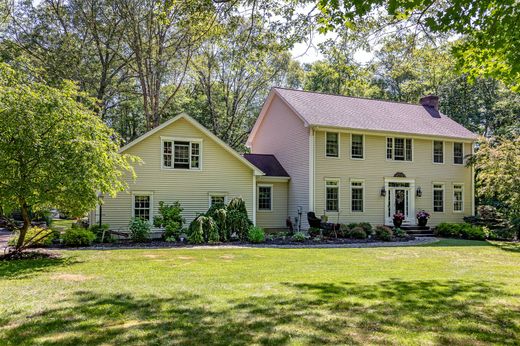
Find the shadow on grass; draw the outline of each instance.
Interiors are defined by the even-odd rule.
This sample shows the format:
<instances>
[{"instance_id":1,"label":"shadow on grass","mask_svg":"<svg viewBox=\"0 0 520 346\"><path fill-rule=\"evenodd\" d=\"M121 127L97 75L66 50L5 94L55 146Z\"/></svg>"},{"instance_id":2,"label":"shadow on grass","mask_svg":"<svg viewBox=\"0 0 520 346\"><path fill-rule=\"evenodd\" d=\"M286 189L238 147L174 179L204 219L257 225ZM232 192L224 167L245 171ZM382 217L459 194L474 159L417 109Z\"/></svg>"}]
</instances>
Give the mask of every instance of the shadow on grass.
<instances>
[{"instance_id":1,"label":"shadow on grass","mask_svg":"<svg viewBox=\"0 0 520 346\"><path fill-rule=\"evenodd\" d=\"M78 262L74 259L69 257L65 258L57 256L45 257L25 259L9 260L0 260L0 278L15 279L21 279L30 277L39 273L44 272L56 267L71 265Z\"/></svg>"},{"instance_id":2,"label":"shadow on grass","mask_svg":"<svg viewBox=\"0 0 520 346\"><path fill-rule=\"evenodd\" d=\"M262 294L229 300L217 305L214 300L186 292L175 292L172 297L142 296L137 297L129 294L101 294L90 291L80 291L54 308L21 319L16 317L0 322L0 344L92 345L111 344L190 344L223 345L270 344L280 345L297 342L307 344L364 344L369 343L400 344L404 340L415 343L454 344L516 344L520 337L518 321L520 314L517 296L513 297L495 284L482 282L444 281L410 281L388 280L372 285L362 285L350 283L287 283L283 285L289 291L286 295L276 294ZM492 302L491 298L497 298L505 303Z\"/></svg>"},{"instance_id":3,"label":"shadow on grass","mask_svg":"<svg viewBox=\"0 0 520 346\"><path fill-rule=\"evenodd\" d=\"M425 247L488 247L493 245L486 241L475 240L457 239L443 238L439 238L441 239L437 242L425 244L419 244L416 246Z\"/></svg>"},{"instance_id":4,"label":"shadow on grass","mask_svg":"<svg viewBox=\"0 0 520 346\"><path fill-rule=\"evenodd\" d=\"M490 244L501 249L505 251L514 252L520 253L520 243L519 241L515 242L495 241L491 241Z\"/></svg>"}]
</instances>

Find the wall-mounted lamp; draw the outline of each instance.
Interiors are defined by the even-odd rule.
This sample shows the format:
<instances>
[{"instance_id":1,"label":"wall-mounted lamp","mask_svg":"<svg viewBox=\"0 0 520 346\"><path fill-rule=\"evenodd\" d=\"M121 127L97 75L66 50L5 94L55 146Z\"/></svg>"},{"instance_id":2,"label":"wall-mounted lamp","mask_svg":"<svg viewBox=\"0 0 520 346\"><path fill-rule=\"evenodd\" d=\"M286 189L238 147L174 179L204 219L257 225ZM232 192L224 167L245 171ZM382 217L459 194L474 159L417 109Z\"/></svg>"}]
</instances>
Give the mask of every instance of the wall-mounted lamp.
<instances>
[{"instance_id":1,"label":"wall-mounted lamp","mask_svg":"<svg viewBox=\"0 0 520 346\"><path fill-rule=\"evenodd\" d=\"M381 197L385 197L386 195L386 191L384 186L383 186L380 191L380 195Z\"/></svg>"},{"instance_id":2,"label":"wall-mounted lamp","mask_svg":"<svg viewBox=\"0 0 520 346\"><path fill-rule=\"evenodd\" d=\"M416 196L418 197L422 197L422 191L420 185L418 188L417 186L416 192Z\"/></svg>"}]
</instances>

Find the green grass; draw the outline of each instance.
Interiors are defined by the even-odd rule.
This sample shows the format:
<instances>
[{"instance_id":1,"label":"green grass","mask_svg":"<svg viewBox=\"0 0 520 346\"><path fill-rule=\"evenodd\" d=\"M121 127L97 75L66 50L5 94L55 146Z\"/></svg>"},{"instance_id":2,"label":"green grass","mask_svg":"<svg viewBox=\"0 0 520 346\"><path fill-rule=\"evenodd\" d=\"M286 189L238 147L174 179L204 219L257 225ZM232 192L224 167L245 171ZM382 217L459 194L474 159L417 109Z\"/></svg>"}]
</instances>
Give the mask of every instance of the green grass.
<instances>
[{"instance_id":1,"label":"green grass","mask_svg":"<svg viewBox=\"0 0 520 346\"><path fill-rule=\"evenodd\" d=\"M218 344L223 345L273 344L444 344L448 345L520 344L520 252L515 244L447 240L428 246L388 248L344 249L183 249L87 251L62 251L64 258L0 263L0 345L78 345Z\"/></svg>"}]
</instances>

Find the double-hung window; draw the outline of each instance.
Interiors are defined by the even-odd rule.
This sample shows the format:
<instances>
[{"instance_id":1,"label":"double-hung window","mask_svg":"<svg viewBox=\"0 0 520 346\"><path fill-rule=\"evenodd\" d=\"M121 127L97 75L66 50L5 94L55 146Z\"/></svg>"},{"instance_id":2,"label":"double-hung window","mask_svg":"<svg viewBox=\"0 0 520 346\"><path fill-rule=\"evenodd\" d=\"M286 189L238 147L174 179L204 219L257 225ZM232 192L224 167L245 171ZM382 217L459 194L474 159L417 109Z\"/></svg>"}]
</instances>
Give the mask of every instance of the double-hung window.
<instances>
[{"instance_id":1,"label":"double-hung window","mask_svg":"<svg viewBox=\"0 0 520 346\"><path fill-rule=\"evenodd\" d=\"M463 150L463 143L458 142L454 142L453 145L453 163L456 164L463 164L463 155L464 157Z\"/></svg>"},{"instance_id":2,"label":"double-hung window","mask_svg":"<svg viewBox=\"0 0 520 346\"><path fill-rule=\"evenodd\" d=\"M442 141L433 141L433 162L436 163L444 163L444 142Z\"/></svg>"},{"instance_id":3,"label":"double-hung window","mask_svg":"<svg viewBox=\"0 0 520 346\"><path fill-rule=\"evenodd\" d=\"M163 159L162 164L164 168L182 169L191 170L200 170L201 146L200 141L174 140L163 140Z\"/></svg>"},{"instance_id":4,"label":"double-hung window","mask_svg":"<svg viewBox=\"0 0 520 346\"><path fill-rule=\"evenodd\" d=\"M359 134L352 134L351 137L351 158L356 159L363 159L364 157L364 136Z\"/></svg>"},{"instance_id":5,"label":"double-hung window","mask_svg":"<svg viewBox=\"0 0 520 346\"><path fill-rule=\"evenodd\" d=\"M326 157L339 157L339 133L333 132L326 132Z\"/></svg>"},{"instance_id":6,"label":"double-hung window","mask_svg":"<svg viewBox=\"0 0 520 346\"><path fill-rule=\"evenodd\" d=\"M139 218L140 218L147 221L151 221L151 196L142 194L137 195L137 194L133 196L133 213L134 217Z\"/></svg>"},{"instance_id":7,"label":"double-hung window","mask_svg":"<svg viewBox=\"0 0 520 346\"><path fill-rule=\"evenodd\" d=\"M226 200L226 195L224 194L210 194L209 201L209 206L212 207L216 205L223 206L225 206Z\"/></svg>"},{"instance_id":8,"label":"double-hung window","mask_svg":"<svg viewBox=\"0 0 520 346\"><path fill-rule=\"evenodd\" d=\"M464 207L463 198L463 185L461 184L454 184L453 187L453 211L456 212L462 212Z\"/></svg>"},{"instance_id":9,"label":"double-hung window","mask_svg":"<svg viewBox=\"0 0 520 346\"><path fill-rule=\"evenodd\" d=\"M271 211L272 209L272 185L258 185L258 210L261 211Z\"/></svg>"},{"instance_id":10,"label":"double-hung window","mask_svg":"<svg viewBox=\"0 0 520 346\"><path fill-rule=\"evenodd\" d=\"M433 184L433 211L436 212L444 212L444 184Z\"/></svg>"},{"instance_id":11,"label":"double-hung window","mask_svg":"<svg viewBox=\"0 0 520 346\"><path fill-rule=\"evenodd\" d=\"M364 182L362 181L353 180L352 182L351 180L351 211L354 212L363 212L364 210Z\"/></svg>"},{"instance_id":12,"label":"double-hung window","mask_svg":"<svg viewBox=\"0 0 520 346\"><path fill-rule=\"evenodd\" d=\"M394 138L387 138L387 149L386 151L387 159L391 160L400 161L412 161L412 139L408 138L400 138L396 137Z\"/></svg>"},{"instance_id":13,"label":"double-hung window","mask_svg":"<svg viewBox=\"0 0 520 346\"><path fill-rule=\"evenodd\" d=\"M337 180L327 180L326 183L326 211L337 212L339 211L339 181Z\"/></svg>"}]
</instances>

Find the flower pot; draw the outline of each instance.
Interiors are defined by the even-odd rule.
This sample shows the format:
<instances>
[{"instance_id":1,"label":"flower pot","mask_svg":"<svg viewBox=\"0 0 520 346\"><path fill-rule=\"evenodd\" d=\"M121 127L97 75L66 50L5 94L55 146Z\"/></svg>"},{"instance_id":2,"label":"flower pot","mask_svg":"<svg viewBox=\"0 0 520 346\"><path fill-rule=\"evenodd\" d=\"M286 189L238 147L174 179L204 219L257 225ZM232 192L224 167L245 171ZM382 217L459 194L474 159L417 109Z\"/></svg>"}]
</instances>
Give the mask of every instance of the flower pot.
<instances>
[{"instance_id":1,"label":"flower pot","mask_svg":"<svg viewBox=\"0 0 520 346\"><path fill-rule=\"evenodd\" d=\"M428 219L426 218L419 218L418 221L418 225L422 227L426 226Z\"/></svg>"},{"instance_id":2,"label":"flower pot","mask_svg":"<svg viewBox=\"0 0 520 346\"><path fill-rule=\"evenodd\" d=\"M401 220L393 219L393 223L395 227L400 227L402 224L403 220Z\"/></svg>"}]
</instances>

